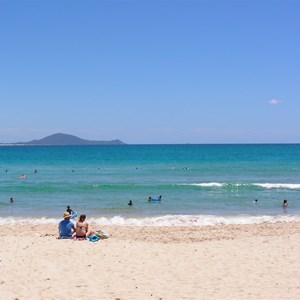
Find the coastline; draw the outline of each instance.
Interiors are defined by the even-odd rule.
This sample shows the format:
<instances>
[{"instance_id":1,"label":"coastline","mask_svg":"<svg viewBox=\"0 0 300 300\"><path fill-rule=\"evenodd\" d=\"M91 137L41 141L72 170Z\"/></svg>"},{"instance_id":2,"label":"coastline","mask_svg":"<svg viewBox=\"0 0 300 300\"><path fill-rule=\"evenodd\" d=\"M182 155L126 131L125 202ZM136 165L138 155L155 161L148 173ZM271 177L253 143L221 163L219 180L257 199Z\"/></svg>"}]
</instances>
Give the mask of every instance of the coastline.
<instances>
[{"instance_id":1,"label":"coastline","mask_svg":"<svg viewBox=\"0 0 300 300\"><path fill-rule=\"evenodd\" d=\"M295 299L300 297L300 263L299 259L300 247L300 222L284 222L243 225L193 226L188 227L118 226L100 226L91 222L92 229L102 229L112 236L108 239L93 243L86 241L56 240L57 224L29 224L1 225L0 238L1 243L0 254L0 294L6 299L66 299L71 297L90 299Z\"/></svg>"},{"instance_id":2,"label":"coastline","mask_svg":"<svg viewBox=\"0 0 300 300\"><path fill-rule=\"evenodd\" d=\"M113 226L148 227L199 227L214 226L237 225L243 225L260 224L284 222L300 222L300 214L292 214L284 213L286 214L272 215L170 215L172 214L167 215L137 216L139 215L123 216L118 215L112 216L104 216L98 217L89 215L88 219L90 223L93 223L96 228L107 226ZM0 226L5 225L18 225L22 226L31 225L53 225L58 224L61 218L42 217L32 216L0 216Z\"/></svg>"}]
</instances>

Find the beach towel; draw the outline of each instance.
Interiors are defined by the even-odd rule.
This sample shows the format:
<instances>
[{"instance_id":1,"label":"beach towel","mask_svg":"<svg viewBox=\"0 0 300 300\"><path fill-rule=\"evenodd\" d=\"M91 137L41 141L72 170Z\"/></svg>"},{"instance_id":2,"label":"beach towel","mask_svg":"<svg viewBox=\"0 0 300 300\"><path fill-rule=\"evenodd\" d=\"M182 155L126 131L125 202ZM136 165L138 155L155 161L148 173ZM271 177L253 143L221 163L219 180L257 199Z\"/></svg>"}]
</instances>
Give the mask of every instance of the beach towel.
<instances>
[{"instance_id":1,"label":"beach towel","mask_svg":"<svg viewBox=\"0 0 300 300\"><path fill-rule=\"evenodd\" d=\"M84 237L78 237L74 236L72 239L74 240L72 241L83 241L87 239Z\"/></svg>"},{"instance_id":2,"label":"beach towel","mask_svg":"<svg viewBox=\"0 0 300 300\"><path fill-rule=\"evenodd\" d=\"M100 238L99 237L95 235L91 235L90 237L89 235L89 241L94 242L100 241L99 240Z\"/></svg>"}]
</instances>

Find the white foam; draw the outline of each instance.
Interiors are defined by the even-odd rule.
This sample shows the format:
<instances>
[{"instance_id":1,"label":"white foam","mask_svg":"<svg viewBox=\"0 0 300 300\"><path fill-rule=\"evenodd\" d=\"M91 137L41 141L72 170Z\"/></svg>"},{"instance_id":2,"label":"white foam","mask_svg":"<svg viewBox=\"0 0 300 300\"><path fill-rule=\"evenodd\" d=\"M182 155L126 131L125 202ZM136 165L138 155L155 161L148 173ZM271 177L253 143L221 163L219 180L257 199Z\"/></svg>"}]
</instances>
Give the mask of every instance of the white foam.
<instances>
[{"instance_id":1,"label":"white foam","mask_svg":"<svg viewBox=\"0 0 300 300\"><path fill-rule=\"evenodd\" d=\"M285 215L273 216L250 216L246 215L234 216L225 216L203 215L196 215L192 216L188 215L165 215L167 216L154 217L142 218L144 219L130 218L126 219L122 217L118 216L111 218L112 219L106 218L96 219L90 220L99 225L104 225L109 226L113 225L124 226L157 226L161 227L176 226L205 226L218 225L241 224L256 224L268 222L272 223L279 222L285 222L300 221L300 216Z\"/></svg>"},{"instance_id":2,"label":"white foam","mask_svg":"<svg viewBox=\"0 0 300 300\"><path fill-rule=\"evenodd\" d=\"M221 187L225 185L225 183L211 182L207 182L209 183L196 183L184 184L180 184L183 185L194 186L209 187Z\"/></svg>"},{"instance_id":3,"label":"white foam","mask_svg":"<svg viewBox=\"0 0 300 300\"><path fill-rule=\"evenodd\" d=\"M254 183L253 185L261 187L268 189L277 188L294 189L300 189L300 184L295 184L279 183Z\"/></svg>"},{"instance_id":4,"label":"white foam","mask_svg":"<svg viewBox=\"0 0 300 300\"><path fill-rule=\"evenodd\" d=\"M0 217L0 226L3 225L25 224L39 225L43 224L47 225L48 224L58 224L59 221L61 221L61 219L49 218L44 217L40 218L35 218L31 217L27 218L17 217Z\"/></svg>"},{"instance_id":5,"label":"white foam","mask_svg":"<svg viewBox=\"0 0 300 300\"><path fill-rule=\"evenodd\" d=\"M278 188L289 189L300 189L300 184L298 183L226 183L212 182L209 182L205 183L186 183L180 184L178 185L189 186L209 187L221 187L230 186L234 187L234 186L238 187L243 186L257 186L263 188L270 189L275 188L280 189Z\"/></svg>"},{"instance_id":6,"label":"white foam","mask_svg":"<svg viewBox=\"0 0 300 300\"><path fill-rule=\"evenodd\" d=\"M268 223L285 222L300 221L300 215L279 215L273 216L263 215L259 216L247 215L227 216L205 215L167 215L163 216L138 218L125 218L121 216L107 217L90 217L88 221L96 224L100 226L157 226L161 227L176 226L204 226L219 225L242 224L256 224L268 222ZM58 224L62 219L48 218L21 218L7 217L5 218L0 218L0 225L30 224L32 225L47 224Z\"/></svg>"}]
</instances>

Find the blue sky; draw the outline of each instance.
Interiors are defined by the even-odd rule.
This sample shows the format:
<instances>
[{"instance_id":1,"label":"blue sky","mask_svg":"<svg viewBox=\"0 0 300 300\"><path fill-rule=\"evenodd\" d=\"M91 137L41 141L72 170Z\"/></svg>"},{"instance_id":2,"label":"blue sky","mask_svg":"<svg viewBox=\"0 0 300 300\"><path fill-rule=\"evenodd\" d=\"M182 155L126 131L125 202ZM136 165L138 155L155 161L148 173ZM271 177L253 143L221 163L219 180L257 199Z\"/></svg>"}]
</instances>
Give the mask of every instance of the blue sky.
<instances>
[{"instance_id":1,"label":"blue sky","mask_svg":"<svg viewBox=\"0 0 300 300\"><path fill-rule=\"evenodd\" d=\"M13 142L39 139L57 132L70 133L85 139L102 140L120 139L129 144L168 143L300 143L300 120L300 2L296 1L0 1L0 91L1 111L0 142Z\"/></svg>"}]
</instances>

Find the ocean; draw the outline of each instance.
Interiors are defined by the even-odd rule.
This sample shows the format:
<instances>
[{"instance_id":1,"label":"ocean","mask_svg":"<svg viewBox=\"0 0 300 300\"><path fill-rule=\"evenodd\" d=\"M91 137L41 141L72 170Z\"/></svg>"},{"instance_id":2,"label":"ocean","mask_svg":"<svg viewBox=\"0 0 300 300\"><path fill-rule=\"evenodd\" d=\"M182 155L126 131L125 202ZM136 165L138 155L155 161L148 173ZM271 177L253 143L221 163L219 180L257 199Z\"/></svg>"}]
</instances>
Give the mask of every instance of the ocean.
<instances>
[{"instance_id":1,"label":"ocean","mask_svg":"<svg viewBox=\"0 0 300 300\"><path fill-rule=\"evenodd\" d=\"M0 147L0 224L11 224L16 222L37 224L59 222L68 204L79 214L87 214L87 220L102 225L171 226L200 226L220 224L248 224L255 223L300 220L300 144L233 144L198 145L187 144L183 145L137 145L91 146L6 146ZM162 196L162 202L148 202L149 197L155 197ZM288 199L289 207L283 208L281 204L284 199ZM127 204L130 200L134 203L131 207ZM14 203L9 203L12 196Z\"/></svg>"}]
</instances>

